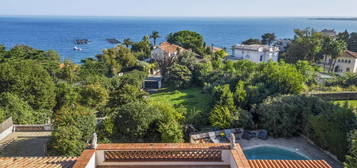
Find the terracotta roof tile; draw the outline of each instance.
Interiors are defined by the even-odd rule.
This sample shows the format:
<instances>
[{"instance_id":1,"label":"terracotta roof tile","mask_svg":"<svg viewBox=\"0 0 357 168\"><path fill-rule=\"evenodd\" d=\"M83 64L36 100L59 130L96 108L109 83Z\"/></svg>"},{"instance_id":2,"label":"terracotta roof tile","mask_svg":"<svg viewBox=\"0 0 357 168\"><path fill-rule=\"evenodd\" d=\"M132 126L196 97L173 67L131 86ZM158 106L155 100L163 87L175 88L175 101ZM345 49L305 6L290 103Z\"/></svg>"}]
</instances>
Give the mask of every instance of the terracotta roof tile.
<instances>
[{"instance_id":1,"label":"terracotta roof tile","mask_svg":"<svg viewBox=\"0 0 357 168\"><path fill-rule=\"evenodd\" d=\"M88 150L84 150L81 155L77 160L75 164L74 163L73 168L85 168L93 155L94 153L95 155L95 149L86 149Z\"/></svg>"},{"instance_id":2,"label":"terracotta roof tile","mask_svg":"<svg viewBox=\"0 0 357 168\"><path fill-rule=\"evenodd\" d=\"M357 53L355 52L351 52L353 51L346 50L344 56L346 57L350 57L357 58Z\"/></svg>"},{"instance_id":3,"label":"terracotta roof tile","mask_svg":"<svg viewBox=\"0 0 357 168\"><path fill-rule=\"evenodd\" d=\"M162 42L159 47L160 49L168 53L175 53L179 50L183 50L181 51L185 50L185 49L177 45L169 43L170 42Z\"/></svg>"},{"instance_id":4,"label":"terracotta roof tile","mask_svg":"<svg viewBox=\"0 0 357 168\"><path fill-rule=\"evenodd\" d=\"M215 144L215 143L198 144L184 143L121 143L119 144L98 144L97 148L95 149L100 150L168 150L173 149L171 150L184 149L226 149L230 149L230 144L228 143Z\"/></svg>"},{"instance_id":5,"label":"terracotta roof tile","mask_svg":"<svg viewBox=\"0 0 357 168\"><path fill-rule=\"evenodd\" d=\"M74 157L0 157L0 168L22 168L26 167L27 168L37 168L41 167L46 168L71 168L78 158Z\"/></svg>"},{"instance_id":6,"label":"terracotta roof tile","mask_svg":"<svg viewBox=\"0 0 357 168\"><path fill-rule=\"evenodd\" d=\"M248 160L249 164L251 168L332 168L326 161L320 160Z\"/></svg>"}]
</instances>

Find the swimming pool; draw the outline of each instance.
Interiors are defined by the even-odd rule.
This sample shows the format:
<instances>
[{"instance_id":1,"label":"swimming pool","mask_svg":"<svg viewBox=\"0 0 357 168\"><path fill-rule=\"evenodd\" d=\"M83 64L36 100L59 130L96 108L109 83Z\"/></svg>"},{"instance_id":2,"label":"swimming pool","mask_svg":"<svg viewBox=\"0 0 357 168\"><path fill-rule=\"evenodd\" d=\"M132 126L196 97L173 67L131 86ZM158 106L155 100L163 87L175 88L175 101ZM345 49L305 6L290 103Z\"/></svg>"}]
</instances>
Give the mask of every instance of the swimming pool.
<instances>
[{"instance_id":1,"label":"swimming pool","mask_svg":"<svg viewBox=\"0 0 357 168\"><path fill-rule=\"evenodd\" d=\"M295 152L276 147L271 147L266 146L262 147L258 147L250 149L244 150L244 154L246 155L247 159L252 160L261 160L259 159L266 160L309 160L309 158Z\"/></svg>"}]
</instances>

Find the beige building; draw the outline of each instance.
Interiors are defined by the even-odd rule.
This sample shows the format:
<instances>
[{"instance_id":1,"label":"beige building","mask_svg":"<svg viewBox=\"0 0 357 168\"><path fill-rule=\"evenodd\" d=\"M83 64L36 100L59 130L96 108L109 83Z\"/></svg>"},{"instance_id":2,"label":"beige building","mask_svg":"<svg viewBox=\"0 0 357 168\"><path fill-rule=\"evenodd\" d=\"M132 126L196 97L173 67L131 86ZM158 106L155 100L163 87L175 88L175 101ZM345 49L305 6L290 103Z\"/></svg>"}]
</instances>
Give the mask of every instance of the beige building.
<instances>
[{"instance_id":1,"label":"beige building","mask_svg":"<svg viewBox=\"0 0 357 168\"><path fill-rule=\"evenodd\" d=\"M342 56L338 57L336 62L333 68L333 72L338 73L344 73L348 72L357 73L357 53L352 51L346 50ZM326 69L327 71L329 67L329 63L332 61L331 59L328 55L325 63L326 67Z\"/></svg>"}]
</instances>

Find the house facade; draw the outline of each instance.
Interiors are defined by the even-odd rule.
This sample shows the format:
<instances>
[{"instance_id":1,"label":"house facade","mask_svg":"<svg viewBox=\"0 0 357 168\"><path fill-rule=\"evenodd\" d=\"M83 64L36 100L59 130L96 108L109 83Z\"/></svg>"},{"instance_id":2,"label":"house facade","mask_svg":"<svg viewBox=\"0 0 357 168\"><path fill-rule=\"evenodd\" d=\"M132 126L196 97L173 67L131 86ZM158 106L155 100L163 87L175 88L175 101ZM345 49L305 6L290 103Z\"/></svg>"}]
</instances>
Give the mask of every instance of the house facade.
<instances>
[{"instance_id":1,"label":"house facade","mask_svg":"<svg viewBox=\"0 0 357 168\"><path fill-rule=\"evenodd\" d=\"M177 45L169 43L170 42L163 42L159 45L161 46L155 47L155 48L151 53L151 58L155 60L161 60L173 58L177 56L180 52L185 51L185 49Z\"/></svg>"},{"instance_id":2,"label":"house facade","mask_svg":"<svg viewBox=\"0 0 357 168\"><path fill-rule=\"evenodd\" d=\"M333 68L333 72L338 73L344 73L348 72L357 73L357 53L352 51L346 50L342 56L338 57L335 64ZM326 70L328 70L330 63L332 60L330 56L324 56L327 57L323 60L326 60L325 65Z\"/></svg>"},{"instance_id":3,"label":"house facade","mask_svg":"<svg viewBox=\"0 0 357 168\"><path fill-rule=\"evenodd\" d=\"M262 45L234 45L232 49L232 55L230 58L230 59L239 60L249 60L256 63L267 62L271 60L272 61L276 62L278 61L279 53L279 48L274 46Z\"/></svg>"}]
</instances>

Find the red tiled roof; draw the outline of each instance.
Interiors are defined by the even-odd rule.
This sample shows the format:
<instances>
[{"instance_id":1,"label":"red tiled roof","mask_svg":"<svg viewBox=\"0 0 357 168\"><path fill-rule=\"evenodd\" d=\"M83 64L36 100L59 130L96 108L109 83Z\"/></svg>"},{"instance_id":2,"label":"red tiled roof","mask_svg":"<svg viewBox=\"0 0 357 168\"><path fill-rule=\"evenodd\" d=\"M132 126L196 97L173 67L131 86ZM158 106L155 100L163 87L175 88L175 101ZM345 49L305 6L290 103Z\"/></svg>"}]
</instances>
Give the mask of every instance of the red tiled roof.
<instances>
[{"instance_id":1,"label":"red tiled roof","mask_svg":"<svg viewBox=\"0 0 357 168\"><path fill-rule=\"evenodd\" d=\"M248 160L249 164L251 168L332 168L326 161L320 160Z\"/></svg>"},{"instance_id":2,"label":"red tiled roof","mask_svg":"<svg viewBox=\"0 0 357 168\"><path fill-rule=\"evenodd\" d=\"M357 53L355 52L351 52L353 51L346 50L344 56L346 57L350 57L357 58Z\"/></svg>"},{"instance_id":3,"label":"red tiled roof","mask_svg":"<svg viewBox=\"0 0 357 168\"><path fill-rule=\"evenodd\" d=\"M85 168L89 161L93 155L94 153L95 155L95 150L93 149L86 149L88 150L84 150L81 155L77 160L75 164L74 163L73 168Z\"/></svg>"},{"instance_id":4,"label":"red tiled roof","mask_svg":"<svg viewBox=\"0 0 357 168\"><path fill-rule=\"evenodd\" d=\"M95 149L100 150L148 150L152 149L153 150L161 150L180 149L226 149L230 149L230 144L228 143L223 143L219 144L213 143L200 144L184 143L122 143L120 144L98 144L97 148Z\"/></svg>"},{"instance_id":5,"label":"red tiled roof","mask_svg":"<svg viewBox=\"0 0 357 168\"><path fill-rule=\"evenodd\" d=\"M241 145L237 145L236 148L237 149L231 150L231 152L232 156L234 161L235 161L236 167L241 168L251 168L246 157L245 156L241 147L239 146Z\"/></svg>"},{"instance_id":6,"label":"red tiled roof","mask_svg":"<svg viewBox=\"0 0 357 168\"><path fill-rule=\"evenodd\" d=\"M162 42L159 47L160 49L168 53L175 53L179 50L183 50L181 51L185 50L185 49L177 45L169 43L170 42Z\"/></svg>"},{"instance_id":7,"label":"red tiled roof","mask_svg":"<svg viewBox=\"0 0 357 168\"><path fill-rule=\"evenodd\" d=\"M74 157L0 157L0 167L3 168L37 168L41 167L48 168L71 168L78 158Z\"/></svg>"}]
</instances>

